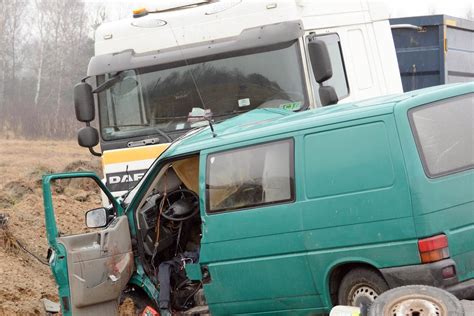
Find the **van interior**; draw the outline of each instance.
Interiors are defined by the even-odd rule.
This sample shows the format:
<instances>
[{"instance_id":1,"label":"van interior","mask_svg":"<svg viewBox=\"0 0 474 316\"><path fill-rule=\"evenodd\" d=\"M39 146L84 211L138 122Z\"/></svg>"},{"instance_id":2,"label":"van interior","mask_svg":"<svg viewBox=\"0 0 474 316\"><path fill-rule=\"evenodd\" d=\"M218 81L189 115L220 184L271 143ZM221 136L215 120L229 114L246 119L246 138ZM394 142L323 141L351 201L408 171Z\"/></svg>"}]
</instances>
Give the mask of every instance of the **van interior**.
<instances>
[{"instance_id":1,"label":"van interior","mask_svg":"<svg viewBox=\"0 0 474 316\"><path fill-rule=\"evenodd\" d=\"M199 157L197 155L168 163L162 168L139 206L137 214L137 222L145 257L145 269L155 284L159 284L160 293L159 300L159 307L161 311L184 311L196 306L196 295L202 296L202 283L189 280L186 276L184 265L198 262L199 258L201 236L201 221L199 209Z\"/></svg>"}]
</instances>

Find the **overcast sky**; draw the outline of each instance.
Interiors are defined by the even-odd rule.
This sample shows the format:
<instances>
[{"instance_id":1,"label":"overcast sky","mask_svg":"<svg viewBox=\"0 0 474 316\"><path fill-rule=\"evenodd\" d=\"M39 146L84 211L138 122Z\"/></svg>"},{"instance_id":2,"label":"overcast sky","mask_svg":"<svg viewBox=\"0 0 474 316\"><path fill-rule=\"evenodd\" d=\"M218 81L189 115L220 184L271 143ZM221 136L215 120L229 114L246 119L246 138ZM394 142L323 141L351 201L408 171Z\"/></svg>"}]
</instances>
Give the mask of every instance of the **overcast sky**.
<instances>
[{"instance_id":1,"label":"overcast sky","mask_svg":"<svg viewBox=\"0 0 474 316\"><path fill-rule=\"evenodd\" d=\"M443 14L452 15L457 17L466 18L468 11L473 12L474 0L378 0L386 5L391 17L398 17L433 14ZM109 20L113 20L129 16L131 15L131 9L142 6L146 3L154 3L163 2L167 0L136 0L132 1L112 0L85 0L86 2L98 5L103 5L107 7L109 15ZM335 0L333 1L342 3L347 2L358 1L360 0Z\"/></svg>"},{"instance_id":2,"label":"overcast sky","mask_svg":"<svg viewBox=\"0 0 474 316\"><path fill-rule=\"evenodd\" d=\"M392 17L399 17L430 14L443 14L452 15L457 17L466 18L467 14L469 10L473 11L473 5L474 1L470 0L391 0L384 0L380 2L385 3L388 8L389 12Z\"/></svg>"}]
</instances>

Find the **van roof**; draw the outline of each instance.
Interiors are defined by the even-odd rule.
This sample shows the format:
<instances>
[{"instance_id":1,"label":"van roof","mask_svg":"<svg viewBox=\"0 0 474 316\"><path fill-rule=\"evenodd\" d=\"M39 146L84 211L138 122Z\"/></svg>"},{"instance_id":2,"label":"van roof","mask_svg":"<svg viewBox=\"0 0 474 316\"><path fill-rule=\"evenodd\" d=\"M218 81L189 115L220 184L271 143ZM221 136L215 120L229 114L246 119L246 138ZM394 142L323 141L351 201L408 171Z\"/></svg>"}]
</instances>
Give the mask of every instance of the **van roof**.
<instances>
[{"instance_id":1,"label":"van roof","mask_svg":"<svg viewBox=\"0 0 474 316\"><path fill-rule=\"evenodd\" d=\"M238 143L242 143L259 138L281 135L309 128L319 127L362 118L393 113L395 107L411 107L458 95L474 92L474 82L468 83L452 84L416 90L405 93L385 96L322 108L304 111L297 113L281 109L256 109L214 125L216 137L213 137L209 127L203 129L176 142L164 153L165 157L188 154L206 149Z\"/></svg>"}]
</instances>

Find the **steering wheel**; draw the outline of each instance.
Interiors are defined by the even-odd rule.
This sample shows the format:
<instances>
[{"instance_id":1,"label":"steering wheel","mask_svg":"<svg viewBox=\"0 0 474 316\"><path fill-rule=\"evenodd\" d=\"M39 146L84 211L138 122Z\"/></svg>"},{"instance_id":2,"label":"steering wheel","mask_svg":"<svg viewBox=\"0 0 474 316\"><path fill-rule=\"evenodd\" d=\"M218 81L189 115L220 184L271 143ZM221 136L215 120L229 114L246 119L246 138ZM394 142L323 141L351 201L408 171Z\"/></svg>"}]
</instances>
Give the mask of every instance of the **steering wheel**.
<instances>
[{"instance_id":1,"label":"steering wheel","mask_svg":"<svg viewBox=\"0 0 474 316\"><path fill-rule=\"evenodd\" d=\"M199 211L199 199L198 195L194 192L190 190L186 189L179 189L170 193L163 197L158 206L160 211L167 205L166 208L162 212L161 216L170 221L179 222L185 221L195 216Z\"/></svg>"}]
</instances>

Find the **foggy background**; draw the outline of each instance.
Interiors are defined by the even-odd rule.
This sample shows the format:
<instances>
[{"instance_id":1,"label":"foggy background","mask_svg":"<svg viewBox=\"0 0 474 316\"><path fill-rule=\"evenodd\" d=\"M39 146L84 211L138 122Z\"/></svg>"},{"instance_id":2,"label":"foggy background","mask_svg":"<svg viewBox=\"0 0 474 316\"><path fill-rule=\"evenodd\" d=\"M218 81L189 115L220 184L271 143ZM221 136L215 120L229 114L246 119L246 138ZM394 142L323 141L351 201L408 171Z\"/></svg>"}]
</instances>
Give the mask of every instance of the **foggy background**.
<instances>
[{"instance_id":1,"label":"foggy background","mask_svg":"<svg viewBox=\"0 0 474 316\"><path fill-rule=\"evenodd\" d=\"M93 53L93 38L94 30L105 21L114 20L131 16L131 9L155 2L154 1L68 0L0 0L0 138L54 138L61 139L75 137L77 129L83 124L76 122L72 100L72 91L75 84L85 77L88 63ZM394 1L385 0L391 17L433 14L447 14L462 18L473 19L473 5L471 1L462 0ZM342 4L349 0L336 0Z\"/></svg>"}]
</instances>

